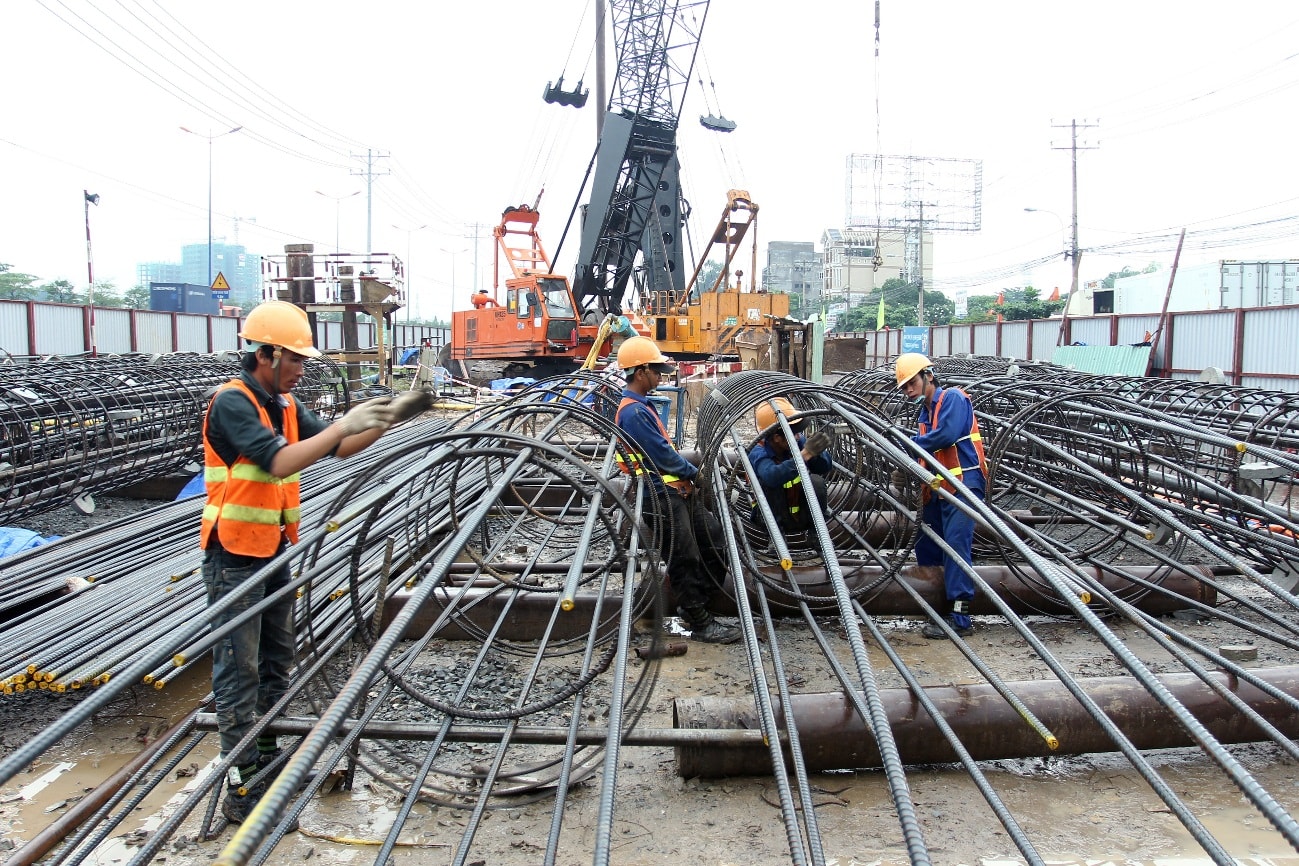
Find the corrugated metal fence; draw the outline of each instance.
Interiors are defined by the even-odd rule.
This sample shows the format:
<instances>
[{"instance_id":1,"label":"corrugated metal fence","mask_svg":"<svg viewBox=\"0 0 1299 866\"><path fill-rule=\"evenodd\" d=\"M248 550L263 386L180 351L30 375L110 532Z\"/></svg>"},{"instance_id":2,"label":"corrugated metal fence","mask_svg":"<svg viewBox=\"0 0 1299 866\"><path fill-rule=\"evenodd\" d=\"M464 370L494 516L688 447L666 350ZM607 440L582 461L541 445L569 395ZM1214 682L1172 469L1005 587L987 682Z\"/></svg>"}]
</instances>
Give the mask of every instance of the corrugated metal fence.
<instances>
[{"instance_id":1,"label":"corrugated metal fence","mask_svg":"<svg viewBox=\"0 0 1299 866\"><path fill-rule=\"evenodd\" d=\"M1227 383L1260 389L1299 392L1299 353L1294 349L1299 328L1299 306L1285 306L1169 313L1166 331L1158 336L1154 362L1154 376L1193 380L1211 366L1223 371ZM1064 321L1064 340L1059 339L1062 319L935 326L929 328L929 353L935 357L970 354L1050 362L1058 343L1100 346L1134 345L1146 342L1158 329L1158 314L1128 314L1070 318ZM901 331L879 331L847 336L866 339L864 366L871 367L884 363L901 352Z\"/></svg>"},{"instance_id":2,"label":"corrugated metal fence","mask_svg":"<svg viewBox=\"0 0 1299 866\"><path fill-rule=\"evenodd\" d=\"M115 308L95 307L93 311L94 348L100 354L195 352L208 353L238 349L241 318ZM92 308L88 306L29 301L0 300L0 349L12 356L75 356L91 353ZM397 323L387 341L398 350L428 341L437 349L449 342L449 329ZM318 322L316 345L326 352L343 349L341 322ZM377 343L376 325L372 320L358 322L359 348L373 348Z\"/></svg>"}]
</instances>

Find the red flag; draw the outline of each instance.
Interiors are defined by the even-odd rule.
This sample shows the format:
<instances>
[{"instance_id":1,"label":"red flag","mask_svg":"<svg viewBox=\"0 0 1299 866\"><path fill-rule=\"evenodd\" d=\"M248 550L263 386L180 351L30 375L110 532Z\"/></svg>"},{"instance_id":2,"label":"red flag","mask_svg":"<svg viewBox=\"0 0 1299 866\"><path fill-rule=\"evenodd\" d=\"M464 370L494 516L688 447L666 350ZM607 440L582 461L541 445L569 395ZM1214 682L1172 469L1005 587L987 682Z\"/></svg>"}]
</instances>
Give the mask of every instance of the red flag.
<instances>
[{"instance_id":1,"label":"red flag","mask_svg":"<svg viewBox=\"0 0 1299 866\"><path fill-rule=\"evenodd\" d=\"M1058 286L1053 289L1053 291L1047 301L1056 301L1060 300L1060 292Z\"/></svg>"},{"instance_id":2,"label":"red flag","mask_svg":"<svg viewBox=\"0 0 1299 866\"><path fill-rule=\"evenodd\" d=\"M996 305L1001 306L999 305L1004 305L1004 291L998 294L997 298Z\"/></svg>"}]
</instances>

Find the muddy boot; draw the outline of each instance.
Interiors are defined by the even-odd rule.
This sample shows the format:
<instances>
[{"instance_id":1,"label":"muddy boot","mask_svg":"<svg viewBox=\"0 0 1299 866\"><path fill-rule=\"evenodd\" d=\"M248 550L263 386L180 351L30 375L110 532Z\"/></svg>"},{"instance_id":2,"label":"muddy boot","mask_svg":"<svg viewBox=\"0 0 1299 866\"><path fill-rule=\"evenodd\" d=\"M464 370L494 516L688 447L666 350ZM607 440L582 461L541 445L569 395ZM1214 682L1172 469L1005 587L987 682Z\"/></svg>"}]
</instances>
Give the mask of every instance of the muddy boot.
<instances>
[{"instance_id":1,"label":"muddy boot","mask_svg":"<svg viewBox=\"0 0 1299 866\"><path fill-rule=\"evenodd\" d=\"M221 807L222 814L230 824L242 824L249 815L265 793L268 787L266 781L259 781L251 786L246 786L232 782L227 785L227 791ZM297 820L293 819L287 829L288 832L295 832L300 828Z\"/></svg>"},{"instance_id":2,"label":"muddy boot","mask_svg":"<svg viewBox=\"0 0 1299 866\"><path fill-rule=\"evenodd\" d=\"M678 609L678 615L684 619L691 631L690 638L702 642L722 644L729 644L738 641L741 635L738 627L723 624L703 607L691 610Z\"/></svg>"},{"instance_id":3,"label":"muddy boot","mask_svg":"<svg viewBox=\"0 0 1299 866\"><path fill-rule=\"evenodd\" d=\"M948 634L937 623L927 622L921 631L924 638L936 640L949 638ZM972 624L961 624L953 617L948 617L948 623L956 634L961 637L966 637L972 635L974 630Z\"/></svg>"}]
</instances>

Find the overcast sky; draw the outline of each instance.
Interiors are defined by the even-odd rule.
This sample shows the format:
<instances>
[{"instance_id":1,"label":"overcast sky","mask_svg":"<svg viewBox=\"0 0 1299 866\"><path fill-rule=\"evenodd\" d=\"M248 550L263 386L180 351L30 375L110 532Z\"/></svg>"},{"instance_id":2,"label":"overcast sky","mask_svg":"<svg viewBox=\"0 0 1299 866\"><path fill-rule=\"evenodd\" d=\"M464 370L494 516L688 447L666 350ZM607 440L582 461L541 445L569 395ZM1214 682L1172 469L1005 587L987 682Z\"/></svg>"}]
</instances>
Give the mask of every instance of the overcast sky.
<instances>
[{"instance_id":1,"label":"overcast sky","mask_svg":"<svg viewBox=\"0 0 1299 866\"><path fill-rule=\"evenodd\" d=\"M594 147L594 98L582 111L543 104L542 88L560 74L592 84L592 0L504 0L458 3L120 0L5 0L0 3L0 81L0 261L46 280L86 281L82 189L103 197L91 214L96 277L130 288L140 261L179 259L180 245L207 239L208 142L181 127L207 132L244 127L212 143L214 234L264 254L282 253L284 243L313 242L322 253L334 247L336 221L343 249L361 252L367 232L362 153L377 152L372 224L375 249L410 257L418 315L465 308L476 264L482 286L491 283L490 227L507 205L541 199L543 240L555 252ZM1177 231L1189 229L1183 264L1227 258L1299 258L1299 216L1295 145L1299 66L1299 6L1287 0L1223 2L881 0L880 58L875 62L874 2L713 0L679 134L684 186L695 212L694 236L712 230L731 187L746 188L760 207L758 240L815 241L845 220L847 155L874 152L983 161L982 230L936 238L933 266L939 288L977 293L1033 282L1045 293L1070 281L1064 258L1029 267L1065 247L1071 200L1068 122L1089 123L1078 158L1080 243L1085 280L1125 265L1170 264ZM739 124L729 136L703 130L697 116L720 112ZM560 272L571 272L577 241L570 237L557 261Z\"/></svg>"}]
</instances>

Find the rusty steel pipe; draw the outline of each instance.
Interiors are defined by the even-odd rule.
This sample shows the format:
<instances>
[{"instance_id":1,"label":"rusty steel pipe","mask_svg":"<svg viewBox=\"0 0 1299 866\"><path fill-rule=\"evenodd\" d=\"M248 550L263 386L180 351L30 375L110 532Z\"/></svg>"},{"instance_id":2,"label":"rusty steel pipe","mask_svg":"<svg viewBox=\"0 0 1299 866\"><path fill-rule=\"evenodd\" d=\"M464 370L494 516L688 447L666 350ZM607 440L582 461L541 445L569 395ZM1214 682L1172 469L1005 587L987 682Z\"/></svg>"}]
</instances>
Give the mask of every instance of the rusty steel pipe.
<instances>
[{"instance_id":1,"label":"rusty steel pipe","mask_svg":"<svg viewBox=\"0 0 1299 866\"><path fill-rule=\"evenodd\" d=\"M1064 686L1055 681L1028 681L1008 684L1030 710L1059 737L1059 747L1053 751L991 687L985 684L931 687L924 690L975 760L1114 752L1115 745ZM794 694L791 704L806 767L810 772L877 767L881 761L874 739L842 693ZM1129 676L1077 680L1138 749L1156 749L1195 746L1195 742L1155 698ZM887 689L880 692L901 757L908 764L949 763L958 759L932 720L907 689ZM1169 674L1158 678L1222 744L1263 740L1261 731L1193 674ZM714 743L675 746L676 771L683 779L771 774L770 753L764 746L730 747ZM751 700L704 696L674 701L674 726L692 729L752 729L758 725ZM1288 737L1299 736L1299 717L1283 702L1225 673L1210 674ZM1292 697L1299 697L1299 665L1252 671L1261 679ZM784 707L776 706L779 721L785 725Z\"/></svg>"},{"instance_id":2,"label":"rusty steel pipe","mask_svg":"<svg viewBox=\"0 0 1299 866\"><path fill-rule=\"evenodd\" d=\"M1043 595L1041 588L1028 584L1017 571L1005 566L977 566L975 570L992 586L999 589L1003 599L1018 613L1065 612L1066 606ZM1174 597L1145 591L1132 602L1139 610L1158 615L1187 607L1177 600L1182 597L1213 607L1217 595L1210 585L1181 573L1171 572L1162 577L1162 586ZM500 627L499 637L510 640L531 640L548 624L553 612L553 597L543 592L512 598L509 615ZM868 613L877 615L925 616L910 595L893 581L887 581L862 601ZM480 629L496 621L509 594L496 592L501 601L492 598L493 589L482 587L481 577L460 601L464 616ZM902 577L932 605L941 606L945 600L941 566L910 566L902 570ZM568 639L585 634L598 594L577 593L572 617L560 616L553 626L555 636ZM407 638L424 634L443 612L442 592L435 593L408 626ZM843 565L845 578L851 590L878 581L883 572L879 567ZM795 566L792 571L803 590L819 592L826 585L824 568ZM715 614L735 616L736 608L729 579L724 592L714 594L709 607ZM1131 584L1116 575L1093 568L1093 577L1119 595L1132 588ZM383 618L384 628L406 604L410 594L404 591L387 598ZM1169 570L1151 565L1123 569L1137 579L1149 580ZM471 634L451 620L437 634L445 639L472 639ZM973 600L973 614L997 614L997 610L990 600L980 595ZM790 615L799 614L797 606L769 598L773 612ZM1210 577L1209 568L1194 565L1191 569ZM774 566L764 570L775 576L781 572Z\"/></svg>"}]
</instances>

